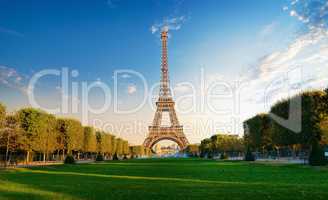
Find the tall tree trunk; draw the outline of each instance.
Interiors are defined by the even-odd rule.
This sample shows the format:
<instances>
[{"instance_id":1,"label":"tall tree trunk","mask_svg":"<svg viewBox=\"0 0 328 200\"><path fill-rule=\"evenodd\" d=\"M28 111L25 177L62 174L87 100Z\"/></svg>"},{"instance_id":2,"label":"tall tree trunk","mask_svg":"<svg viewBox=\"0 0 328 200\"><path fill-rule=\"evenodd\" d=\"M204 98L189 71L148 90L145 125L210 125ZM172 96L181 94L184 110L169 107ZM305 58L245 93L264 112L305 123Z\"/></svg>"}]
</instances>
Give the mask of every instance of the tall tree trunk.
<instances>
[{"instance_id":1,"label":"tall tree trunk","mask_svg":"<svg viewBox=\"0 0 328 200\"><path fill-rule=\"evenodd\" d=\"M60 150L58 148L57 153L56 160L61 159L59 157L60 155L59 154Z\"/></svg>"},{"instance_id":2,"label":"tall tree trunk","mask_svg":"<svg viewBox=\"0 0 328 200\"><path fill-rule=\"evenodd\" d=\"M43 162L46 162L46 153L44 151L43 156Z\"/></svg>"},{"instance_id":3,"label":"tall tree trunk","mask_svg":"<svg viewBox=\"0 0 328 200\"><path fill-rule=\"evenodd\" d=\"M8 160L9 165L10 164L12 155L12 152L10 152Z\"/></svg>"},{"instance_id":4,"label":"tall tree trunk","mask_svg":"<svg viewBox=\"0 0 328 200\"><path fill-rule=\"evenodd\" d=\"M30 163L29 162L30 153L28 149L26 157L26 164Z\"/></svg>"}]
</instances>

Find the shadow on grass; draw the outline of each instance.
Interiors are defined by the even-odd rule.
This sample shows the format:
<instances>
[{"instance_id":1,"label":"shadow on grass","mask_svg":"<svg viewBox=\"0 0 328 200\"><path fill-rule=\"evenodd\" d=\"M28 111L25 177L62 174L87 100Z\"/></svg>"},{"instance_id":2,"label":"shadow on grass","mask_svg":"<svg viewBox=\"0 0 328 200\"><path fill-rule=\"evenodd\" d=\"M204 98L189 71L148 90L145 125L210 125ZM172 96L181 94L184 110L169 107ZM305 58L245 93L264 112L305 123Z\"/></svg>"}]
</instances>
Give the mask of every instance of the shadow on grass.
<instances>
[{"instance_id":1,"label":"shadow on grass","mask_svg":"<svg viewBox=\"0 0 328 200\"><path fill-rule=\"evenodd\" d=\"M182 165L179 165L180 161L170 159L169 162L173 164L168 166L166 160L160 160L155 162L159 164L149 164L154 160L133 162L109 162L107 166L102 163L98 165L93 164L69 166L52 166L42 168L24 169L17 169L7 173L0 173L0 185L2 180L6 185L3 190L0 186L0 200L2 192L10 199L73 199L123 199L201 199L215 199L222 197L221 199L265 199L270 196L274 199L289 199L290 193L295 194L302 190L304 196L294 199L301 199L305 197L324 197L328 197L328 193L324 189L327 184L321 185L309 184L305 181L295 183L286 181L288 179L283 179L276 181L271 180L277 180L272 173L272 168L265 166L249 166L244 164L224 162L221 167L222 174L218 176L220 166L217 166L218 162L180 160ZM23 191L15 188L20 188L28 186L32 189ZM299 179L306 177L308 174L298 174ZM284 170L279 172L279 175L287 176ZM26 198L19 198L22 194L26 194ZM198 173L207 173L202 177ZM10 189L10 184L12 184L14 189ZM187 162L189 166L182 166ZM294 172L294 168L287 171ZM257 176L264 176L258 180ZM254 170L253 175L249 170ZM231 179L231 174L236 176ZM152 166L149 168L143 165ZM141 168L134 166L144 166ZM277 170L282 168L275 167ZM245 177L247 175L252 178Z\"/></svg>"},{"instance_id":2,"label":"shadow on grass","mask_svg":"<svg viewBox=\"0 0 328 200\"><path fill-rule=\"evenodd\" d=\"M43 197L40 195L28 193L22 192L17 192L1 191L0 189L0 199L9 199L18 200L24 199L29 200L29 199L33 200L37 199L42 200L46 200L50 198L44 197Z\"/></svg>"}]
</instances>

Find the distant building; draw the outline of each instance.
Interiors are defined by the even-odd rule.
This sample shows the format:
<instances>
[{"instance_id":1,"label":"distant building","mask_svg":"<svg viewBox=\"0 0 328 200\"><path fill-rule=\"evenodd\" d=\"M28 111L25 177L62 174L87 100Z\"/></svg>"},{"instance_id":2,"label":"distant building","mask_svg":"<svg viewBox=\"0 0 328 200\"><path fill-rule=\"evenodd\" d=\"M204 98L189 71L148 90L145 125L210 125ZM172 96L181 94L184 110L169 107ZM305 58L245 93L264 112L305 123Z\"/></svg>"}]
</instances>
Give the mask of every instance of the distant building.
<instances>
[{"instance_id":1,"label":"distant building","mask_svg":"<svg viewBox=\"0 0 328 200\"><path fill-rule=\"evenodd\" d=\"M160 146L160 144L156 144L158 145L155 145L155 149L154 149L155 151L158 156L173 155L175 154L179 151L179 147L175 144L173 144L169 146Z\"/></svg>"}]
</instances>

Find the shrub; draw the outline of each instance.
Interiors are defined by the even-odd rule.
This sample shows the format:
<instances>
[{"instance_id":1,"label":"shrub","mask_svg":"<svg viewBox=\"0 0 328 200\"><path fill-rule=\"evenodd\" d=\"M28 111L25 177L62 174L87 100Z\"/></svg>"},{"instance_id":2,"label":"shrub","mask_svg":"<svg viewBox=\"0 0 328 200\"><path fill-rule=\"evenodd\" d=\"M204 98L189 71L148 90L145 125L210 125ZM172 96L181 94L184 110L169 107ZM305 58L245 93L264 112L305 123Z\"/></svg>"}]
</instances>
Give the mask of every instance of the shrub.
<instances>
[{"instance_id":1,"label":"shrub","mask_svg":"<svg viewBox=\"0 0 328 200\"><path fill-rule=\"evenodd\" d=\"M102 154L97 154L96 159L97 162L104 161L104 158Z\"/></svg>"},{"instance_id":2,"label":"shrub","mask_svg":"<svg viewBox=\"0 0 328 200\"><path fill-rule=\"evenodd\" d=\"M220 155L220 159L223 160L228 159L228 158L227 154L223 153Z\"/></svg>"},{"instance_id":3,"label":"shrub","mask_svg":"<svg viewBox=\"0 0 328 200\"><path fill-rule=\"evenodd\" d=\"M245 161L255 161L255 157L252 153L250 149L251 148L247 148L247 150L245 156Z\"/></svg>"},{"instance_id":4,"label":"shrub","mask_svg":"<svg viewBox=\"0 0 328 200\"><path fill-rule=\"evenodd\" d=\"M327 164L326 158L325 157L323 148L322 148L318 142L314 142L312 145L311 154L310 152L309 160L309 164L312 166L322 166Z\"/></svg>"},{"instance_id":5,"label":"shrub","mask_svg":"<svg viewBox=\"0 0 328 200\"><path fill-rule=\"evenodd\" d=\"M208 153L207 156L208 159L213 159L213 155L210 153Z\"/></svg>"},{"instance_id":6,"label":"shrub","mask_svg":"<svg viewBox=\"0 0 328 200\"><path fill-rule=\"evenodd\" d=\"M116 153L113 155L113 160L119 160L119 159Z\"/></svg>"},{"instance_id":7,"label":"shrub","mask_svg":"<svg viewBox=\"0 0 328 200\"><path fill-rule=\"evenodd\" d=\"M64 161L64 164L75 164L75 160L73 156L71 155L67 155Z\"/></svg>"}]
</instances>

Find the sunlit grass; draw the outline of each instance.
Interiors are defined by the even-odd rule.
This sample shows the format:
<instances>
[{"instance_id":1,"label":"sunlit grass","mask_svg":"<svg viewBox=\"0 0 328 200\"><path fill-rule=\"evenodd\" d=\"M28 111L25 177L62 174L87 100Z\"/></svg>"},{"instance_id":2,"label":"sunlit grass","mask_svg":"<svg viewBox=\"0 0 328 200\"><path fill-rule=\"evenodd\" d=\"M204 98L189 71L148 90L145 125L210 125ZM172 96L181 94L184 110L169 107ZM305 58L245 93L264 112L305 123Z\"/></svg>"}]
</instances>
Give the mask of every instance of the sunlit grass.
<instances>
[{"instance_id":1,"label":"sunlit grass","mask_svg":"<svg viewBox=\"0 0 328 200\"><path fill-rule=\"evenodd\" d=\"M313 168L300 165L285 165L253 164L242 162L221 162L209 160L187 159L151 159L149 160L137 160L108 162L92 164L50 166L27 169L16 169L0 171L0 199L254 199L302 199L328 199L328 175L327 168Z\"/></svg>"},{"instance_id":2,"label":"sunlit grass","mask_svg":"<svg viewBox=\"0 0 328 200\"><path fill-rule=\"evenodd\" d=\"M16 197L20 199L27 197L27 198L31 197L41 199L78 199L78 198L65 194L63 194L59 192L52 192L35 188L25 184L21 184L8 181L4 181L0 180L0 197L1 199L10 198Z\"/></svg>"}]
</instances>

